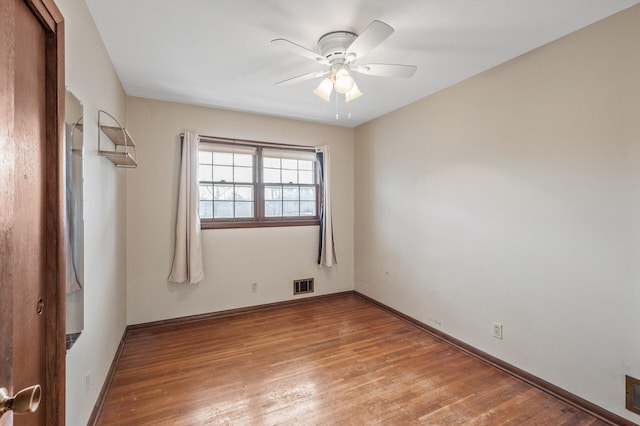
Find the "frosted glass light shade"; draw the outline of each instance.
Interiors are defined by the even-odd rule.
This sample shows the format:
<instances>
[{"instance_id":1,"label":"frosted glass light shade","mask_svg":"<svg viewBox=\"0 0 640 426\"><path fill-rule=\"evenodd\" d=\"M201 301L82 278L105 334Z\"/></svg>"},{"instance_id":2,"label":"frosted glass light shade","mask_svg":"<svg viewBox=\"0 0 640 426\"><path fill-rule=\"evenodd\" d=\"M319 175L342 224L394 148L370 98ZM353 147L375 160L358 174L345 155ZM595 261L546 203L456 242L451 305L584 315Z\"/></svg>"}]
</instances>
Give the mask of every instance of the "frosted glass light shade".
<instances>
[{"instance_id":1,"label":"frosted glass light shade","mask_svg":"<svg viewBox=\"0 0 640 426\"><path fill-rule=\"evenodd\" d=\"M335 75L334 88L336 92L341 94L345 94L351 90L355 83L353 79L350 75L347 69L343 68L337 70Z\"/></svg>"},{"instance_id":2,"label":"frosted glass light shade","mask_svg":"<svg viewBox=\"0 0 640 426\"><path fill-rule=\"evenodd\" d=\"M326 78L320 82L320 85L312 92L314 93L329 103L329 99L331 99L331 90L333 90L333 82L330 78Z\"/></svg>"},{"instance_id":3,"label":"frosted glass light shade","mask_svg":"<svg viewBox=\"0 0 640 426\"><path fill-rule=\"evenodd\" d=\"M354 81L352 88L346 93L345 94L345 102L349 102L361 96L362 96L363 93L359 90L358 86L357 86Z\"/></svg>"},{"instance_id":4,"label":"frosted glass light shade","mask_svg":"<svg viewBox=\"0 0 640 426\"><path fill-rule=\"evenodd\" d=\"M329 78L324 78L320 84L314 91L315 94L324 100L328 102L330 101L330 97L333 87L333 81Z\"/></svg>"}]
</instances>

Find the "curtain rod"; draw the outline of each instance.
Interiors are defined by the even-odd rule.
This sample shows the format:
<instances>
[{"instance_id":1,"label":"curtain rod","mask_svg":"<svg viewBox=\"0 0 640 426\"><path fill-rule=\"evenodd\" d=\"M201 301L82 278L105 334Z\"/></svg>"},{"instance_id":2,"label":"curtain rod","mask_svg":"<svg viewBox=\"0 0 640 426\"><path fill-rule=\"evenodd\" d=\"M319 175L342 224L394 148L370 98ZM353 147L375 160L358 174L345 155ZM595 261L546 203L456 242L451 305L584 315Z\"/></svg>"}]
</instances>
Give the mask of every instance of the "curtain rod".
<instances>
[{"instance_id":1,"label":"curtain rod","mask_svg":"<svg viewBox=\"0 0 640 426\"><path fill-rule=\"evenodd\" d=\"M200 141L209 142L218 142L239 144L244 145L259 146L273 148L296 150L312 151L315 152L317 148L313 146L281 144L249 140L220 137L202 135L198 135ZM184 136L184 132L179 135L183 138Z\"/></svg>"}]
</instances>

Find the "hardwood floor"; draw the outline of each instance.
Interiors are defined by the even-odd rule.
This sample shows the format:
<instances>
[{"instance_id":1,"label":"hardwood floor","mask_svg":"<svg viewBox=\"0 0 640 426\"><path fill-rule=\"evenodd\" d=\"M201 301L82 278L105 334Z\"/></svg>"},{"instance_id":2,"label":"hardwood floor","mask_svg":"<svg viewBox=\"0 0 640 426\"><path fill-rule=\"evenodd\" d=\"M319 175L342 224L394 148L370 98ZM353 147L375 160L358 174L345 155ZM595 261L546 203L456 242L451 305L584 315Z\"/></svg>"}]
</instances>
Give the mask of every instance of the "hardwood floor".
<instances>
[{"instance_id":1,"label":"hardwood floor","mask_svg":"<svg viewBox=\"0 0 640 426\"><path fill-rule=\"evenodd\" d=\"M261 311L147 330L138 330L128 334L98 425L193 425L216 424L251 425L290 424L329 424L352 425L369 424L491 425L600 425L604 423L489 365L454 348L354 295L346 295Z\"/></svg>"}]
</instances>

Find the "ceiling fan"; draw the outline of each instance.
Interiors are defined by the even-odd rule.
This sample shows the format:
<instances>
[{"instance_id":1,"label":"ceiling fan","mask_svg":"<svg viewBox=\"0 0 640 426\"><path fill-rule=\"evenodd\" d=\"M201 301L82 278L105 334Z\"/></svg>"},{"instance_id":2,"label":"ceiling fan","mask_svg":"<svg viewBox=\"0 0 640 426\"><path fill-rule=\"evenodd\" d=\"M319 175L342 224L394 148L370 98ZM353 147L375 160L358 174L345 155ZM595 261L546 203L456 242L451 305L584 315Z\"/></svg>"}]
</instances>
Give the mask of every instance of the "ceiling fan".
<instances>
[{"instance_id":1,"label":"ceiling fan","mask_svg":"<svg viewBox=\"0 0 640 426\"><path fill-rule=\"evenodd\" d=\"M354 64L393 33L395 29L383 22L375 20L359 35L349 31L336 31L328 33L320 37L317 44L319 53L282 38L271 40L273 44L286 48L300 55L313 60L321 64L329 66L329 70L308 73L278 82L276 85L283 86L293 84L312 79L325 77L313 92L326 101L330 100L332 90L344 95L347 103L362 95L349 71L373 76L410 78L415 72L417 67L412 65L390 64L383 64L377 63L361 65Z\"/></svg>"}]
</instances>

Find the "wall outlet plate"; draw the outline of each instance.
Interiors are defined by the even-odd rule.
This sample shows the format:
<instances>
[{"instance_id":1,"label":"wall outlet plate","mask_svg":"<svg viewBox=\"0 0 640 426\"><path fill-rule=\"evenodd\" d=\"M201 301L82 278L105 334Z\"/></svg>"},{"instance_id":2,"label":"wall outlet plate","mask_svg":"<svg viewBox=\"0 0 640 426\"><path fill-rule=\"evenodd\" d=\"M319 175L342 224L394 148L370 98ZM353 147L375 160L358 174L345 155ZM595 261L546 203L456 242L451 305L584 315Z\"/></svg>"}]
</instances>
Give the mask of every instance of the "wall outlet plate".
<instances>
[{"instance_id":1,"label":"wall outlet plate","mask_svg":"<svg viewBox=\"0 0 640 426\"><path fill-rule=\"evenodd\" d=\"M502 340L503 338L503 328L502 324L494 322L493 325L493 336L498 339Z\"/></svg>"},{"instance_id":2,"label":"wall outlet plate","mask_svg":"<svg viewBox=\"0 0 640 426\"><path fill-rule=\"evenodd\" d=\"M89 371L86 373L85 382L85 392L88 396L91 388L91 371Z\"/></svg>"}]
</instances>

